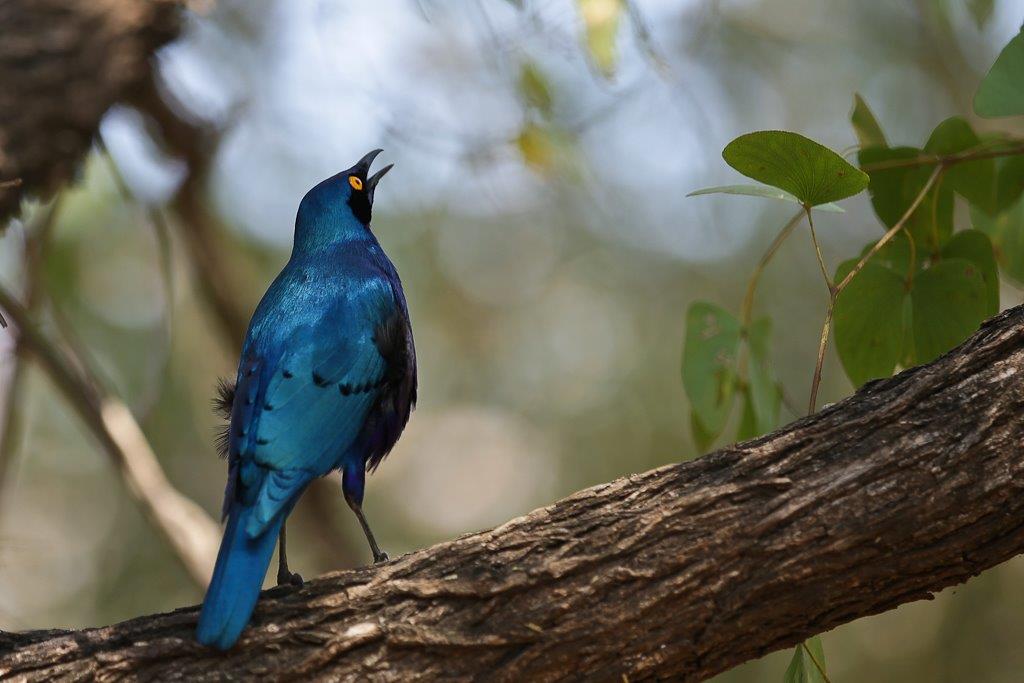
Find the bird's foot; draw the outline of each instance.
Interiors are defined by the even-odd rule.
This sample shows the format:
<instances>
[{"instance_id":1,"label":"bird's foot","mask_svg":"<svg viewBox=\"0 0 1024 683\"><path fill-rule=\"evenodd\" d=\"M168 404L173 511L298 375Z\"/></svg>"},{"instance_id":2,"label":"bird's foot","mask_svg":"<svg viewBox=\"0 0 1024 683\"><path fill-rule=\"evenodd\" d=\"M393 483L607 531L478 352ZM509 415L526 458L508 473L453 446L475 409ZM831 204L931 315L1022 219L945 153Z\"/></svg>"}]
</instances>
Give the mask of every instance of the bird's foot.
<instances>
[{"instance_id":1,"label":"bird's foot","mask_svg":"<svg viewBox=\"0 0 1024 683\"><path fill-rule=\"evenodd\" d=\"M303 579L300 574L287 571L288 570L282 570L278 572L277 581L277 586L283 586L281 585L296 587L301 587L304 583Z\"/></svg>"},{"instance_id":2,"label":"bird's foot","mask_svg":"<svg viewBox=\"0 0 1024 683\"><path fill-rule=\"evenodd\" d=\"M390 559L388 554L383 551L379 551L379 553L376 553L373 560L374 564L378 564L386 562Z\"/></svg>"}]
</instances>

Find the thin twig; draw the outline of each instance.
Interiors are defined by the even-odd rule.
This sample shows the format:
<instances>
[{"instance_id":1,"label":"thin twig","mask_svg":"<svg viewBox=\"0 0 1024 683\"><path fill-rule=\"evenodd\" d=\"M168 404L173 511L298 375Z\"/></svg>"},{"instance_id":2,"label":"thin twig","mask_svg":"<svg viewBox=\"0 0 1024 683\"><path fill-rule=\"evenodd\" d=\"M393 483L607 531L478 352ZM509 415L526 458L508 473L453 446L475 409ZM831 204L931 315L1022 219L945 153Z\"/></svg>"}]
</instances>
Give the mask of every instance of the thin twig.
<instances>
[{"instance_id":1,"label":"thin twig","mask_svg":"<svg viewBox=\"0 0 1024 683\"><path fill-rule=\"evenodd\" d=\"M136 197L128 186L113 156L110 152L101 134L97 134L97 145L105 159L112 177L125 203L138 205L145 213L156 242L162 286L163 310L162 322L163 332L161 348L148 355L155 360L148 375L147 389L136 403L135 408L145 415L156 402L159 393L160 379L165 375L169 360L174 328L174 283L170 229L163 215L157 207L143 202Z\"/></svg>"},{"instance_id":2,"label":"thin twig","mask_svg":"<svg viewBox=\"0 0 1024 683\"><path fill-rule=\"evenodd\" d=\"M72 367L64 353L36 327L26 309L0 286L0 305L11 317L27 350L37 359L43 369L100 443L118 469L130 492L152 522L166 539L197 585L204 588L211 574L220 539L219 525L198 505L175 489L167 479L145 435L129 409L122 401L91 384Z\"/></svg>"},{"instance_id":3,"label":"thin twig","mask_svg":"<svg viewBox=\"0 0 1024 683\"><path fill-rule=\"evenodd\" d=\"M824 358L830 331L835 303L841 293L874 255L900 231L919 206L934 184L944 171L945 167L940 165L935 169L909 207L896 224L886 232L858 262L844 278L837 284L830 286L830 299L820 337L818 354L812 380L808 413L814 413L820 383Z\"/></svg>"},{"instance_id":4,"label":"thin twig","mask_svg":"<svg viewBox=\"0 0 1024 683\"><path fill-rule=\"evenodd\" d=\"M970 150L949 155L921 155L913 158L888 160L861 166L861 170L869 173L877 171L931 165L951 166L962 162L1019 155L1024 154L1024 143L1006 149L994 150Z\"/></svg>"},{"instance_id":5,"label":"thin twig","mask_svg":"<svg viewBox=\"0 0 1024 683\"><path fill-rule=\"evenodd\" d=\"M825 354L827 347L835 304L837 295L834 292L830 297L820 336L818 351L810 392L809 402L807 414L809 415L815 412L816 401L821 379L822 372Z\"/></svg>"},{"instance_id":6,"label":"thin twig","mask_svg":"<svg viewBox=\"0 0 1024 683\"><path fill-rule=\"evenodd\" d=\"M830 297L833 296L835 287L827 271L819 241L817 239L810 206L806 205L804 207L809 224L812 241L820 270L830 294Z\"/></svg>"},{"instance_id":7,"label":"thin twig","mask_svg":"<svg viewBox=\"0 0 1024 683\"><path fill-rule=\"evenodd\" d=\"M21 441L22 423L20 418L21 396L25 373L25 348L20 334L16 334L12 356L12 366L8 380L4 386L6 399L3 403L3 412L0 416L0 496L2 496L7 476ZM23 298L27 311L35 311L42 297L41 287L42 267L61 200L60 194L50 204L41 211L39 216L27 230L25 240Z\"/></svg>"},{"instance_id":8,"label":"thin twig","mask_svg":"<svg viewBox=\"0 0 1024 683\"><path fill-rule=\"evenodd\" d=\"M903 228L905 224L916 210L944 170L944 166L938 166L929 177L922 189L902 216L857 263L854 267L836 286L836 294L840 293L863 268L870 259Z\"/></svg>"},{"instance_id":9,"label":"thin twig","mask_svg":"<svg viewBox=\"0 0 1024 683\"><path fill-rule=\"evenodd\" d=\"M13 187L19 187L22 183L22 178L15 178L10 180L0 181L0 189L5 189Z\"/></svg>"},{"instance_id":10,"label":"thin twig","mask_svg":"<svg viewBox=\"0 0 1024 683\"><path fill-rule=\"evenodd\" d=\"M741 321L744 326L750 325L751 320L754 295L761 275L778 250L795 228L805 213L802 209L789 219L761 257L748 282L741 309Z\"/></svg>"}]
</instances>

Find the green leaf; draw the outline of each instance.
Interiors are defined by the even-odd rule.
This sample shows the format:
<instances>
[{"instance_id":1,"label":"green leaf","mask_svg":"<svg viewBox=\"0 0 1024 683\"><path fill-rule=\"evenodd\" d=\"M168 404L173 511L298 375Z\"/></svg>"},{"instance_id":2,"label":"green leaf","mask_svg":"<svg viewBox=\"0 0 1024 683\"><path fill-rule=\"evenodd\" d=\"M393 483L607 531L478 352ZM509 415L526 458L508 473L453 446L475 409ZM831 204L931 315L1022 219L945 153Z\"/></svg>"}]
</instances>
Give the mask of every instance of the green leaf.
<instances>
[{"instance_id":1,"label":"green leaf","mask_svg":"<svg viewBox=\"0 0 1024 683\"><path fill-rule=\"evenodd\" d=\"M845 372L853 384L858 387L870 380L890 376L900 359L905 332L904 307L907 291L905 280L901 275L876 263L872 260L855 276L837 298L834 313L836 348ZM852 259L840 264L836 274L836 281L841 281L851 271L858 260Z\"/></svg>"},{"instance_id":2,"label":"green leaf","mask_svg":"<svg viewBox=\"0 0 1024 683\"><path fill-rule=\"evenodd\" d=\"M1018 33L1004 48L981 83L974 99L974 110L980 116L989 118L1024 114L1024 33Z\"/></svg>"},{"instance_id":3,"label":"green leaf","mask_svg":"<svg viewBox=\"0 0 1024 683\"><path fill-rule=\"evenodd\" d=\"M736 437L738 441L743 441L757 437L763 433L758 428L757 421L749 389L742 392L742 410L740 422Z\"/></svg>"},{"instance_id":4,"label":"green leaf","mask_svg":"<svg viewBox=\"0 0 1024 683\"><path fill-rule=\"evenodd\" d=\"M717 437L724 427L732 406L737 377L736 365L741 341L741 327L739 322L732 314L718 306L705 302L695 302L689 308L686 319L686 334L682 367L683 385L697 420L707 433Z\"/></svg>"},{"instance_id":5,"label":"green leaf","mask_svg":"<svg viewBox=\"0 0 1024 683\"><path fill-rule=\"evenodd\" d=\"M730 142L723 151L724 160L736 170L750 178L781 189L797 197L802 203L813 206L839 200L857 194L867 187L868 177L833 151L799 134L782 131L760 131L743 135Z\"/></svg>"},{"instance_id":6,"label":"green leaf","mask_svg":"<svg viewBox=\"0 0 1024 683\"><path fill-rule=\"evenodd\" d=\"M586 46L596 67L607 79L614 75L618 58L617 35L624 4L623 0L576 0L584 25Z\"/></svg>"},{"instance_id":7,"label":"green leaf","mask_svg":"<svg viewBox=\"0 0 1024 683\"><path fill-rule=\"evenodd\" d=\"M793 195L778 188L761 185L726 185L706 188L693 191L686 195L687 197L711 194L725 194L751 196L782 200L800 204L800 200ZM837 213L842 213L846 211L834 203L827 203L813 207L822 211Z\"/></svg>"},{"instance_id":8,"label":"green leaf","mask_svg":"<svg viewBox=\"0 0 1024 683\"><path fill-rule=\"evenodd\" d=\"M859 94L854 94L854 105L851 115L851 122L861 147L887 147L888 143L881 128L869 107Z\"/></svg>"},{"instance_id":9,"label":"green leaf","mask_svg":"<svg viewBox=\"0 0 1024 683\"><path fill-rule=\"evenodd\" d=\"M980 159L961 162L947 167L943 181L949 188L957 192L971 203L991 213L995 211L996 193L996 169L994 159ZM965 119L959 117L951 117L939 124L934 130L925 146L925 150L930 153L945 156L978 148L983 143Z\"/></svg>"},{"instance_id":10,"label":"green leaf","mask_svg":"<svg viewBox=\"0 0 1024 683\"><path fill-rule=\"evenodd\" d=\"M756 435L768 433L777 427L781 402L781 393L771 371L769 352L772 323L769 318L761 318L750 325L747 335L747 340L750 356L748 375L749 393L755 420Z\"/></svg>"},{"instance_id":11,"label":"green leaf","mask_svg":"<svg viewBox=\"0 0 1024 683\"><path fill-rule=\"evenodd\" d=\"M876 165L883 167L869 171L870 179L869 191L876 214L886 227L894 226L913 203L933 171L932 166L899 166L886 168L885 165L917 158L922 155L923 151L912 147L880 148L874 147L861 150L859 156L859 164L866 169ZM953 224L953 193L944 183L931 189L904 226L914 239L918 250L936 251L952 234Z\"/></svg>"},{"instance_id":12,"label":"green leaf","mask_svg":"<svg viewBox=\"0 0 1024 683\"><path fill-rule=\"evenodd\" d=\"M798 645L795 649L789 665L784 675L783 683L825 683L825 678L819 668L827 670L823 647L819 635L809 639L802 645ZM808 654L804 647L805 644L813 655L813 660Z\"/></svg>"},{"instance_id":13,"label":"green leaf","mask_svg":"<svg viewBox=\"0 0 1024 683\"><path fill-rule=\"evenodd\" d=\"M1024 287L1024 198L1020 198L1017 202L994 218L977 209L972 208L971 215L972 225L989 236L992 242L996 259L1004 275L1019 285Z\"/></svg>"},{"instance_id":14,"label":"green leaf","mask_svg":"<svg viewBox=\"0 0 1024 683\"><path fill-rule=\"evenodd\" d=\"M985 287L986 295L984 317L989 317L998 313L1000 308L999 291L999 278L991 240L984 232L977 230L965 230L955 234L943 248L941 254L944 259L960 258L969 261L979 268Z\"/></svg>"},{"instance_id":15,"label":"green leaf","mask_svg":"<svg viewBox=\"0 0 1024 683\"><path fill-rule=\"evenodd\" d=\"M691 411L690 416L691 434L700 453L704 453L708 451L713 443L717 435L709 432L704 428L694 412Z\"/></svg>"},{"instance_id":16,"label":"green leaf","mask_svg":"<svg viewBox=\"0 0 1024 683\"><path fill-rule=\"evenodd\" d=\"M546 116L551 115L552 105L552 98L547 79L535 64L531 62L526 62L521 65L518 87L521 94L526 102Z\"/></svg>"},{"instance_id":17,"label":"green leaf","mask_svg":"<svg viewBox=\"0 0 1024 683\"><path fill-rule=\"evenodd\" d=\"M977 330L981 322L985 319L987 294L981 271L977 266L966 260L957 258L945 260L922 272L915 279L911 293L912 305L913 363L918 364L929 362L956 346Z\"/></svg>"},{"instance_id":18,"label":"green leaf","mask_svg":"<svg viewBox=\"0 0 1024 683\"><path fill-rule=\"evenodd\" d=\"M1013 156L997 160L996 198L994 211L989 211L990 215L994 215L1004 211L1016 203L1018 198L1024 193L1024 156Z\"/></svg>"},{"instance_id":19,"label":"green leaf","mask_svg":"<svg viewBox=\"0 0 1024 683\"><path fill-rule=\"evenodd\" d=\"M883 266L903 276L907 275L913 266L915 272L919 269L921 261L920 255L912 248L911 243L905 232L901 230L875 253L869 262ZM866 255L873 247L876 242L872 241L861 250L860 257ZM916 263L911 264L912 257Z\"/></svg>"}]
</instances>

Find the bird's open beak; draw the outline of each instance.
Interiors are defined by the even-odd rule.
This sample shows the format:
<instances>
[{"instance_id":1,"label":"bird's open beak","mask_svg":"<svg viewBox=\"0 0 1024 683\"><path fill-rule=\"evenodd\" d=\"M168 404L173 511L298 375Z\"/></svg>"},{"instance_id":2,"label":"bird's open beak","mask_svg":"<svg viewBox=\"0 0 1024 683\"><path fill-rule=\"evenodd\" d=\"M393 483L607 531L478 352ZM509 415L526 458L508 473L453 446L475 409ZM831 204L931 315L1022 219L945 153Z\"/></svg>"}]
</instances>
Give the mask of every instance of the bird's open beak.
<instances>
[{"instance_id":1,"label":"bird's open beak","mask_svg":"<svg viewBox=\"0 0 1024 683\"><path fill-rule=\"evenodd\" d=\"M350 173L355 173L366 179L366 190L369 197L372 200L374 190L377 184L380 180L393 166L393 164L389 164L371 176L369 174L370 167L375 159L382 151L381 149L376 149L367 154L351 169Z\"/></svg>"},{"instance_id":2,"label":"bird's open beak","mask_svg":"<svg viewBox=\"0 0 1024 683\"><path fill-rule=\"evenodd\" d=\"M372 176L367 179L367 184L370 192L372 193L377 184L380 180L395 164L389 164L381 169Z\"/></svg>"},{"instance_id":3,"label":"bird's open beak","mask_svg":"<svg viewBox=\"0 0 1024 683\"><path fill-rule=\"evenodd\" d=\"M370 167L375 159L383 150L381 149L375 149L364 156L351 168L350 172L360 175L365 178L368 176Z\"/></svg>"}]
</instances>

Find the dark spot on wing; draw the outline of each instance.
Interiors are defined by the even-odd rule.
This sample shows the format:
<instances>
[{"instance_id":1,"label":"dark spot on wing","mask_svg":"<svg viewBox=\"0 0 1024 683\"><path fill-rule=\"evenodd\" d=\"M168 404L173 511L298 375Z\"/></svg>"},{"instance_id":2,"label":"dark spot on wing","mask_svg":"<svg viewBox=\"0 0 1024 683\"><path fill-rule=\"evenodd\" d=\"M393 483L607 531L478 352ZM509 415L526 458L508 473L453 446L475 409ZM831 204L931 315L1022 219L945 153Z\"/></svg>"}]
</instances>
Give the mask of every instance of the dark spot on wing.
<instances>
[{"instance_id":1,"label":"dark spot on wing","mask_svg":"<svg viewBox=\"0 0 1024 683\"><path fill-rule=\"evenodd\" d=\"M315 385L322 388L327 386L330 382L325 378L320 375L315 371L313 371L312 376L313 381Z\"/></svg>"},{"instance_id":2,"label":"dark spot on wing","mask_svg":"<svg viewBox=\"0 0 1024 683\"><path fill-rule=\"evenodd\" d=\"M374 343L386 363L385 374L379 381L369 384L369 388L376 388L380 390L368 415L360 436L366 459L366 468L370 471L374 470L394 446L406 424L416 401L417 391L416 360L411 328L403 299L399 298L400 304L375 330ZM396 296L401 297L400 288Z\"/></svg>"}]
</instances>

